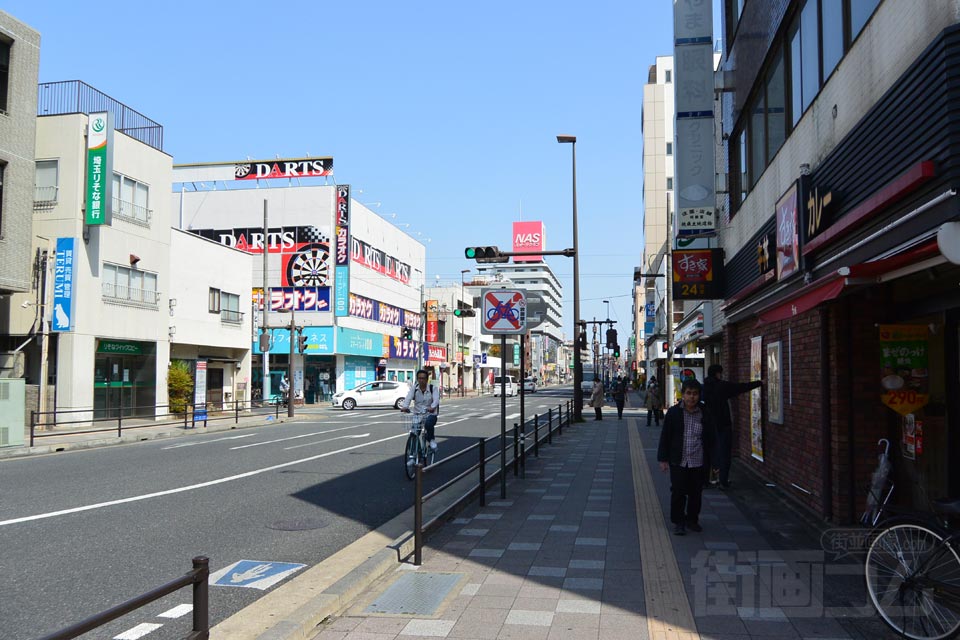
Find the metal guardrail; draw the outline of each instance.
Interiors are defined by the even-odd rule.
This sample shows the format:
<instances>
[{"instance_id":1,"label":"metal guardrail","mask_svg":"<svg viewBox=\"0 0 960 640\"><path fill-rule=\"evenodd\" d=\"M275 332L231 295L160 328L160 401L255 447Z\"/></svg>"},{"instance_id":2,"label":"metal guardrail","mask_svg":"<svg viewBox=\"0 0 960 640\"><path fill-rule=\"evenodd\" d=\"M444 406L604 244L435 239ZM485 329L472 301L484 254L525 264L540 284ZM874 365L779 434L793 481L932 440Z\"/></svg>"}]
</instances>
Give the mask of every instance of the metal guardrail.
<instances>
[{"instance_id":1,"label":"metal guardrail","mask_svg":"<svg viewBox=\"0 0 960 640\"><path fill-rule=\"evenodd\" d=\"M59 410L43 412L31 411L30 424L30 447L34 446L37 439L96 433L115 433L118 438L127 430L176 425L185 429L194 428L199 421L206 427L208 422L233 419L236 425L242 415L274 415L279 420L281 407L286 407L284 403L278 402L273 406L256 404L249 400L222 402L215 406L208 404L187 405L185 411L171 411L170 405L154 405L113 407L105 409L90 409ZM71 424L86 428L69 428ZM106 412L105 416L94 415Z\"/></svg>"},{"instance_id":2,"label":"metal guardrail","mask_svg":"<svg viewBox=\"0 0 960 640\"><path fill-rule=\"evenodd\" d=\"M61 630L44 636L39 640L70 640L113 621L150 603L189 585L193 585L193 618L192 631L184 640L207 640L209 636L209 595L208 590L209 568L209 559L204 556L193 557L193 569L183 576L162 585L150 591Z\"/></svg>"},{"instance_id":3,"label":"metal guardrail","mask_svg":"<svg viewBox=\"0 0 960 640\"><path fill-rule=\"evenodd\" d=\"M500 434L486 438L479 438L476 443L426 467L419 463L416 468L414 512L414 564L419 566L422 562L423 536L479 491L479 505L485 506L487 484L506 471L506 467L486 475L486 465L500 455L500 450L486 456L486 443L500 439ZM549 409L545 436L540 437L540 416L535 414L528 424L532 423L533 443L526 445L526 425L513 424L513 454L511 459L506 461L507 466L512 465L514 474L525 478L525 462L527 449L533 449L535 457L539 457L539 445L542 440L552 444L554 428L553 410ZM424 524L423 519L423 507L426 502L479 470L479 481L451 504ZM423 478L427 473L431 473L474 450L478 450L478 461L457 475L426 494L423 493ZM556 432L561 435L564 422L564 404L560 404L557 409ZM569 427L572 419L571 401L566 401L566 422ZM510 446L507 441L503 447Z\"/></svg>"}]
</instances>

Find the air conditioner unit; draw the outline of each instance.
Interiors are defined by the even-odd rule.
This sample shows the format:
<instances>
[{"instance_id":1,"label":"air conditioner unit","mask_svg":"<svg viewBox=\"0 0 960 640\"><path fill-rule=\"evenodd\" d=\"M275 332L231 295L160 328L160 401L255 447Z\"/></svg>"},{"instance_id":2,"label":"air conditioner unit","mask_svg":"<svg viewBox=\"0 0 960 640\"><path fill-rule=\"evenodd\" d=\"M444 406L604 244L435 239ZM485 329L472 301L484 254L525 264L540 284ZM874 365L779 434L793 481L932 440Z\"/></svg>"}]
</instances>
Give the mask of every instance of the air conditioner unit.
<instances>
[{"instance_id":1,"label":"air conditioner unit","mask_svg":"<svg viewBox=\"0 0 960 640\"><path fill-rule=\"evenodd\" d=\"M25 370L25 356L23 352L4 352L0 354L0 378L22 378Z\"/></svg>"}]
</instances>

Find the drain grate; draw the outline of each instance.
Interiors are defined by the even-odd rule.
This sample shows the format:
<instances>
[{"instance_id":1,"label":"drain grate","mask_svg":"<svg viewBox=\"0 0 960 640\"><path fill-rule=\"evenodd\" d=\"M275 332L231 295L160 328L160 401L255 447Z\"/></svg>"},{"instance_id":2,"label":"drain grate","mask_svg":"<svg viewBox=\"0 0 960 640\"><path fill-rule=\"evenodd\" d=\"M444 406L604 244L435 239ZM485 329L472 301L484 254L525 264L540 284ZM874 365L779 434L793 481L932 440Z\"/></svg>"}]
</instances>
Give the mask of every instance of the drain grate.
<instances>
[{"instance_id":1,"label":"drain grate","mask_svg":"<svg viewBox=\"0 0 960 640\"><path fill-rule=\"evenodd\" d=\"M409 572L402 575L366 608L365 613L421 615L433 615L444 600L465 574Z\"/></svg>"}]
</instances>

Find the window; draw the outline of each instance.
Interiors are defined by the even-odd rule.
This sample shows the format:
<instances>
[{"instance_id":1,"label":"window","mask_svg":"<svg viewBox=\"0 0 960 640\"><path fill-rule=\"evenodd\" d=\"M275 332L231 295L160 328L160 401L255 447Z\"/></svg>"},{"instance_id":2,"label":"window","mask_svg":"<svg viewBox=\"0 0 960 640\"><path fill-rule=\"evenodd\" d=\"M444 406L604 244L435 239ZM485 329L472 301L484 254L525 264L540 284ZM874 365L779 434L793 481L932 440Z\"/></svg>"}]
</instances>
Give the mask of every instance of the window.
<instances>
[{"instance_id":1,"label":"window","mask_svg":"<svg viewBox=\"0 0 960 640\"><path fill-rule=\"evenodd\" d=\"M762 93L752 106L749 127L749 135L748 139L750 156L749 169L749 186L753 188L766 166L765 123L765 97Z\"/></svg>"},{"instance_id":2,"label":"window","mask_svg":"<svg viewBox=\"0 0 960 640\"><path fill-rule=\"evenodd\" d=\"M747 157L746 131L741 131L739 135L739 162L740 168L739 172L740 178L740 202L742 203L746 198L748 190Z\"/></svg>"},{"instance_id":3,"label":"window","mask_svg":"<svg viewBox=\"0 0 960 640\"><path fill-rule=\"evenodd\" d=\"M4 39L0 36L0 113L7 113L9 109L8 102L9 68L12 42Z\"/></svg>"},{"instance_id":4,"label":"window","mask_svg":"<svg viewBox=\"0 0 960 640\"><path fill-rule=\"evenodd\" d=\"M3 205L4 201L3 196L3 189L4 175L6 164L0 161L0 238L4 237L3 236Z\"/></svg>"},{"instance_id":5,"label":"window","mask_svg":"<svg viewBox=\"0 0 960 640\"><path fill-rule=\"evenodd\" d=\"M239 309L240 299L239 295L223 292L221 294L221 303L222 307L221 314L221 319L223 322L237 324L242 321L242 315Z\"/></svg>"},{"instance_id":6,"label":"window","mask_svg":"<svg viewBox=\"0 0 960 640\"><path fill-rule=\"evenodd\" d=\"M208 296L208 311L211 313L220 313L221 309L221 293L219 289L214 288L210 288Z\"/></svg>"},{"instance_id":7,"label":"window","mask_svg":"<svg viewBox=\"0 0 960 640\"><path fill-rule=\"evenodd\" d=\"M826 81L838 64L844 53L843 26L843 7L842 2L822 2L821 6L822 16L822 62L823 66L822 73L823 80Z\"/></svg>"},{"instance_id":8,"label":"window","mask_svg":"<svg viewBox=\"0 0 960 640\"><path fill-rule=\"evenodd\" d=\"M667 177L666 180L666 189L669 190L673 190L674 186L673 185L674 181L673 177Z\"/></svg>"},{"instance_id":9,"label":"window","mask_svg":"<svg viewBox=\"0 0 960 640\"><path fill-rule=\"evenodd\" d=\"M149 208L149 187L129 177L113 173L113 214L119 218L137 224L148 226L152 216L152 212Z\"/></svg>"},{"instance_id":10,"label":"window","mask_svg":"<svg viewBox=\"0 0 960 640\"><path fill-rule=\"evenodd\" d=\"M668 83L672 83L672 70L667 69L666 71L665 69L665 83L670 84Z\"/></svg>"},{"instance_id":11,"label":"window","mask_svg":"<svg viewBox=\"0 0 960 640\"><path fill-rule=\"evenodd\" d=\"M666 145L666 155L670 156L673 155L673 143L671 142L667 142Z\"/></svg>"},{"instance_id":12,"label":"window","mask_svg":"<svg viewBox=\"0 0 960 640\"><path fill-rule=\"evenodd\" d=\"M56 202L58 197L58 160L43 160L41 161L36 161L35 180L35 202Z\"/></svg>"},{"instance_id":13,"label":"window","mask_svg":"<svg viewBox=\"0 0 960 640\"><path fill-rule=\"evenodd\" d=\"M876 9L881 0L849 0L850 6L850 41L852 42L859 34Z\"/></svg>"},{"instance_id":14,"label":"window","mask_svg":"<svg viewBox=\"0 0 960 640\"><path fill-rule=\"evenodd\" d=\"M795 126L799 120L803 112L802 104L801 75L801 48L799 28L799 21L795 21L790 28L788 38L790 54L791 102L791 107L792 119L791 124Z\"/></svg>"},{"instance_id":15,"label":"window","mask_svg":"<svg viewBox=\"0 0 960 640\"><path fill-rule=\"evenodd\" d=\"M818 0L808 0L801 11L800 18L801 68L802 108L805 112L819 91L820 82L819 69L818 24Z\"/></svg>"},{"instance_id":16,"label":"window","mask_svg":"<svg viewBox=\"0 0 960 640\"><path fill-rule=\"evenodd\" d=\"M101 277L103 298L115 302L128 302L138 304L145 304L157 308L157 274L108 263L104 263Z\"/></svg>"},{"instance_id":17,"label":"window","mask_svg":"<svg viewBox=\"0 0 960 640\"><path fill-rule=\"evenodd\" d=\"M766 86L767 155L766 162L770 162L784 142L786 137L786 91L784 75L785 71L782 53L778 52L777 56L768 76Z\"/></svg>"}]
</instances>

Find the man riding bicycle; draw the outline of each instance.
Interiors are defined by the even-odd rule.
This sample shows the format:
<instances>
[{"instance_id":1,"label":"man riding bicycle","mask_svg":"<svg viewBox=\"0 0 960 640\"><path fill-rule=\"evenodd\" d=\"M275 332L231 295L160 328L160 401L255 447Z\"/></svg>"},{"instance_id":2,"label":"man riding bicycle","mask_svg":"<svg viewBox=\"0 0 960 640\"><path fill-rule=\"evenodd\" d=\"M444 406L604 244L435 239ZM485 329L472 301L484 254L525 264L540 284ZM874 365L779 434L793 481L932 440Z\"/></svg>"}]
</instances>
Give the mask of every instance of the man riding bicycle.
<instances>
[{"instance_id":1,"label":"man riding bicycle","mask_svg":"<svg viewBox=\"0 0 960 640\"><path fill-rule=\"evenodd\" d=\"M435 438L435 427L438 417L440 400L439 389L428 383L429 375L426 370L419 370L416 375L416 383L411 388L401 405L401 411L405 413L411 413L411 401L413 405L413 414L425 414L424 425L427 440L431 449L437 449L437 444Z\"/></svg>"}]
</instances>

